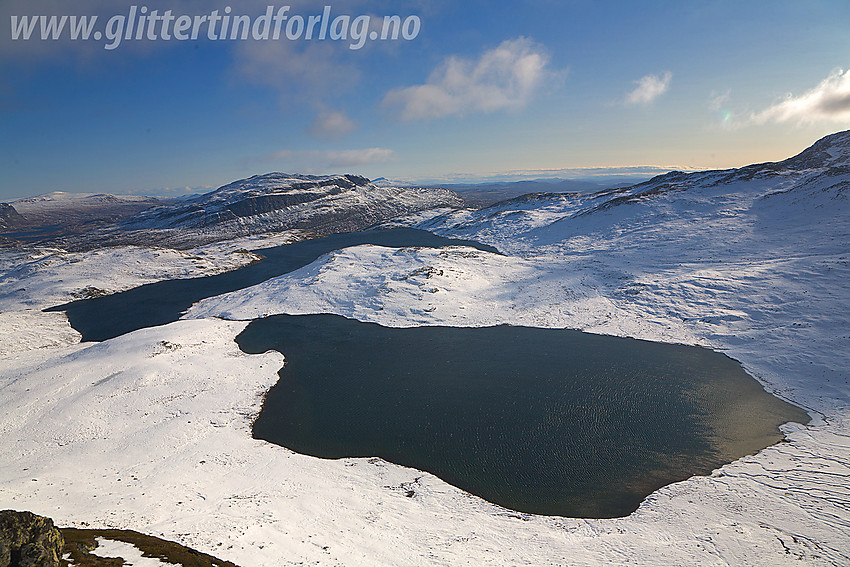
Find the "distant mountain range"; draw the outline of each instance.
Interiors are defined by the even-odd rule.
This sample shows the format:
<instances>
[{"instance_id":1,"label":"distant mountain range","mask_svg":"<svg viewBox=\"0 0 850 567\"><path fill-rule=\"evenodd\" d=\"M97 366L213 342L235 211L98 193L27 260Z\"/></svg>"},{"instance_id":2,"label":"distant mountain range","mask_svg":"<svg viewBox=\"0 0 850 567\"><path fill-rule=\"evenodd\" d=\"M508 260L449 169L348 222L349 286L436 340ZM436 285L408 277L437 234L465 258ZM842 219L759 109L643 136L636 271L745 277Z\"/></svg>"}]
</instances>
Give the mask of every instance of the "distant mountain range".
<instances>
[{"instance_id":1,"label":"distant mountain range","mask_svg":"<svg viewBox=\"0 0 850 567\"><path fill-rule=\"evenodd\" d=\"M448 189L457 193L463 198L466 205L473 208L479 208L484 207L519 196L532 193L579 193L583 194L595 192L614 187L621 187L630 185L650 179L651 175L636 179L634 175L626 176L607 175L601 177L602 181L593 181L586 179L543 178L514 181L486 181L475 183L448 183L444 184L426 183L425 187ZM413 186L409 183L390 180L385 178L378 178L371 181L378 186Z\"/></svg>"},{"instance_id":2,"label":"distant mountain range","mask_svg":"<svg viewBox=\"0 0 850 567\"><path fill-rule=\"evenodd\" d=\"M1 210L3 233L10 238L51 244L70 249L88 249L113 245L135 244L185 248L236 237L298 229L319 235L355 231L396 217L434 208L465 206L462 198L452 191L438 188L396 187L377 187L364 177L353 175L316 176L270 173L232 182L212 192L178 201L96 195L70 199L58 194L17 201ZM69 223L65 215L70 215L77 220Z\"/></svg>"},{"instance_id":3,"label":"distant mountain range","mask_svg":"<svg viewBox=\"0 0 850 567\"><path fill-rule=\"evenodd\" d=\"M149 197L102 194L82 194L59 192L46 194L17 200L10 203L0 203L0 234L6 238L8 243L49 241L90 231L108 224L114 223L148 208L169 203L169 201Z\"/></svg>"},{"instance_id":4,"label":"distant mountain range","mask_svg":"<svg viewBox=\"0 0 850 567\"><path fill-rule=\"evenodd\" d=\"M504 237L536 231L541 239L555 238L556 231L587 230L578 220L591 215L596 223L614 222L622 204L664 203L664 195L675 192L685 195L676 205L677 214L690 214L684 204L713 200L714 206L728 200L731 207L741 207L722 195L738 191L758 191L767 180L772 192L803 202L799 207L830 206L824 199L846 200L846 188L850 182L850 131L827 136L793 158L734 169L691 173L671 172L628 187L605 189L589 181L543 180L430 187L406 186L381 178L374 181L352 174L325 176L272 173L235 181L208 193L180 200L163 200L147 197L53 193L0 205L0 244L37 243L73 249L88 249L113 245L134 244L186 248L236 237L298 229L312 236L354 231L427 210L445 208L449 211L421 223L418 227L476 238L495 229ZM738 182L754 182L739 188Z\"/></svg>"},{"instance_id":5,"label":"distant mountain range","mask_svg":"<svg viewBox=\"0 0 850 567\"><path fill-rule=\"evenodd\" d=\"M539 179L511 182L500 182L469 184L452 184L442 186L459 194L470 207L484 207L519 196L534 193L570 193L585 194L599 191L607 188L608 186L588 181L559 179Z\"/></svg>"}]
</instances>

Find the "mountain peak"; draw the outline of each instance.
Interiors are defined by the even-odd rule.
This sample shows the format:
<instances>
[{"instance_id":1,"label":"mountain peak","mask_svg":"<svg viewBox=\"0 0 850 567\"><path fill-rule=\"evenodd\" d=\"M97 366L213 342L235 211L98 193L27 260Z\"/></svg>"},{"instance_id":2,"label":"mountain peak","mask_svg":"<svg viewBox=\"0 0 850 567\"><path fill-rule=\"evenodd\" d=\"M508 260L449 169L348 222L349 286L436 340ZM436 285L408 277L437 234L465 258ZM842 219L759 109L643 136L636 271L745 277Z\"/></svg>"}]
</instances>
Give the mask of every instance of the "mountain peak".
<instances>
[{"instance_id":1,"label":"mountain peak","mask_svg":"<svg viewBox=\"0 0 850 567\"><path fill-rule=\"evenodd\" d=\"M204 203L214 200L222 200L226 201L241 200L248 196L257 197L286 194L335 191L339 192L361 187L369 187L369 180L362 176L347 174L322 176L273 172L264 174L256 175L227 184L211 192L194 198L193 202Z\"/></svg>"}]
</instances>

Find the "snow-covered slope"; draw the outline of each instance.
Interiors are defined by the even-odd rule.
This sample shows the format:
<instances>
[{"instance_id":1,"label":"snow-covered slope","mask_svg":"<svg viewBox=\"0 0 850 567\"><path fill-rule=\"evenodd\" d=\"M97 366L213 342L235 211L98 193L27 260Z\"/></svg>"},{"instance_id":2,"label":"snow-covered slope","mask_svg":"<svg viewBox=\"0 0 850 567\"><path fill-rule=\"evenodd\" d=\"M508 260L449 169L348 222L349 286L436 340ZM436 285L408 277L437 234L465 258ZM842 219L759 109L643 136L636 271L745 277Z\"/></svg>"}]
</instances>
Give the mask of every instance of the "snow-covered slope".
<instances>
[{"instance_id":1,"label":"snow-covered slope","mask_svg":"<svg viewBox=\"0 0 850 567\"><path fill-rule=\"evenodd\" d=\"M97 221L102 222L114 222L148 208L163 204L163 201L152 197L127 195L76 193L70 193L58 191L41 195L16 200L11 203L26 221L27 226L35 227L53 224L64 225L69 227Z\"/></svg>"},{"instance_id":2,"label":"snow-covered slope","mask_svg":"<svg viewBox=\"0 0 850 567\"><path fill-rule=\"evenodd\" d=\"M151 197L121 195L53 192L46 194L15 200L10 204L0 203L0 230L13 244L27 242L51 241L93 230L102 226L113 223L151 207L163 204L164 201Z\"/></svg>"},{"instance_id":3,"label":"snow-covered slope","mask_svg":"<svg viewBox=\"0 0 850 567\"><path fill-rule=\"evenodd\" d=\"M245 249L281 245L301 238L298 233L286 233L260 240L252 238L213 244L186 251L125 246L82 252L46 248L0 249L0 357L39 348L78 343L81 335L70 327L64 313L44 313L42 309L79 299L114 293L161 280L209 276L242 267L260 259L259 255Z\"/></svg>"},{"instance_id":4,"label":"snow-covered slope","mask_svg":"<svg viewBox=\"0 0 850 567\"><path fill-rule=\"evenodd\" d=\"M193 246L237 237L300 229L323 234L355 231L399 216L439 207L462 207L462 199L450 191L439 189L376 186L363 177L351 175L319 176L270 173L236 181L211 192L171 205L146 210L113 226L89 235L73 244L90 247L103 244L151 242L176 247Z\"/></svg>"},{"instance_id":5,"label":"snow-covered slope","mask_svg":"<svg viewBox=\"0 0 850 567\"><path fill-rule=\"evenodd\" d=\"M211 275L237 268L258 260L259 256L246 250L228 251L206 248L185 251L132 247L118 247L77 253L53 249L42 249L22 251L0 251L0 313L26 309L40 309L75 300L113 293L156 281Z\"/></svg>"},{"instance_id":6,"label":"snow-covered slope","mask_svg":"<svg viewBox=\"0 0 850 567\"><path fill-rule=\"evenodd\" d=\"M764 237L767 250L774 250L773 236L761 232L783 232L790 228L828 224L835 225L830 230L840 233L850 210L850 130L827 136L798 155L783 161L752 165L738 169L692 173L672 172L634 186L586 195L572 194L533 194L502 202L481 210L448 211L442 215L412 225L441 233L459 235L489 243L507 251L558 243L567 248L569 238L585 238L591 235L607 238L619 247L618 235L624 232L650 234L663 246L671 237L681 238L686 224L678 221L689 221L693 226L687 237L711 243L720 240L729 244L733 253L733 238L743 247L743 234L734 235L725 230L730 222L752 227L752 237ZM678 229L665 238L663 226L668 221L679 222Z\"/></svg>"}]
</instances>

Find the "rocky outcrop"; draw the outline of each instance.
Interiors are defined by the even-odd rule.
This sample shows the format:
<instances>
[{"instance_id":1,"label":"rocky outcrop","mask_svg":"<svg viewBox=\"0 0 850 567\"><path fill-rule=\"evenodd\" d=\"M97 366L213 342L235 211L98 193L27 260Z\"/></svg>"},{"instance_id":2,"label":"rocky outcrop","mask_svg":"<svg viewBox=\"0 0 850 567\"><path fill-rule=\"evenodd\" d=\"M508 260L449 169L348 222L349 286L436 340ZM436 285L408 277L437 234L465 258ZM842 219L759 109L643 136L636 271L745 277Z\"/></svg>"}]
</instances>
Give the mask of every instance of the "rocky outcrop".
<instances>
[{"instance_id":1,"label":"rocky outcrop","mask_svg":"<svg viewBox=\"0 0 850 567\"><path fill-rule=\"evenodd\" d=\"M64 543L61 533L54 525L51 519L36 515L30 512L21 512L10 510L0 511L0 567L59 567Z\"/></svg>"},{"instance_id":2,"label":"rocky outcrop","mask_svg":"<svg viewBox=\"0 0 850 567\"><path fill-rule=\"evenodd\" d=\"M850 167L850 130L830 134L822 138L797 155L777 163L787 169L798 170L821 168L845 168Z\"/></svg>"},{"instance_id":3,"label":"rocky outcrop","mask_svg":"<svg viewBox=\"0 0 850 567\"><path fill-rule=\"evenodd\" d=\"M25 220L12 205L5 203L0 203L0 229L9 228L25 224Z\"/></svg>"}]
</instances>

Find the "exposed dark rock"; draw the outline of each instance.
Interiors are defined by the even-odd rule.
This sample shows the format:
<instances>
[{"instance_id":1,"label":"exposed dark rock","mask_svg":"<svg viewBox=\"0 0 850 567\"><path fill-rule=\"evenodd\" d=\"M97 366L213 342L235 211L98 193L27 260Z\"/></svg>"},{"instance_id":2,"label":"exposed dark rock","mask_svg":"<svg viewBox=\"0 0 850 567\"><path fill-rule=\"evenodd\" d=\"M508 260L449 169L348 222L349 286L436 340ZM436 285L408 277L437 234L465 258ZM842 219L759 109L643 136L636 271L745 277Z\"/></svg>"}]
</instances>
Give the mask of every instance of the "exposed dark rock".
<instances>
[{"instance_id":1,"label":"exposed dark rock","mask_svg":"<svg viewBox=\"0 0 850 567\"><path fill-rule=\"evenodd\" d=\"M106 296L111 294L112 292L93 286L88 286L76 291L72 291L72 296L76 299L89 299Z\"/></svg>"},{"instance_id":2,"label":"exposed dark rock","mask_svg":"<svg viewBox=\"0 0 850 567\"><path fill-rule=\"evenodd\" d=\"M828 167L845 166L849 165L848 160L850 156L850 130L829 135L819 140L799 154L783 161L777 163L788 169L797 170Z\"/></svg>"},{"instance_id":3,"label":"exposed dark rock","mask_svg":"<svg viewBox=\"0 0 850 567\"><path fill-rule=\"evenodd\" d=\"M119 567L125 564L121 558L104 558L90 553L98 547L96 539L101 538L125 542L137 547L145 557L158 558L168 563L184 567L238 567L231 563L170 541L128 530L100 530L65 528L57 529L51 519L24 511L0 510L0 567L60 567L70 564L62 558L65 552L76 567Z\"/></svg>"},{"instance_id":4,"label":"exposed dark rock","mask_svg":"<svg viewBox=\"0 0 850 567\"><path fill-rule=\"evenodd\" d=\"M59 567L64 543L61 533L54 525L51 519L36 515L30 512L21 512L10 510L0 511L0 567Z\"/></svg>"},{"instance_id":5,"label":"exposed dark rock","mask_svg":"<svg viewBox=\"0 0 850 567\"><path fill-rule=\"evenodd\" d=\"M5 203L0 203L0 229L16 227L25 224L25 220L12 205Z\"/></svg>"},{"instance_id":6,"label":"exposed dark rock","mask_svg":"<svg viewBox=\"0 0 850 567\"><path fill-rule=\"evenodd\" d=\"M337 195L350 188L337 186L325 192L319 193L307 192L290 195L280 194L259 196L245 199L231 204L226 207L227 210L232 212L236 217L246 217L271 212L295 205L311 202L326 196Z\"/></svg>"}]
</instances>

